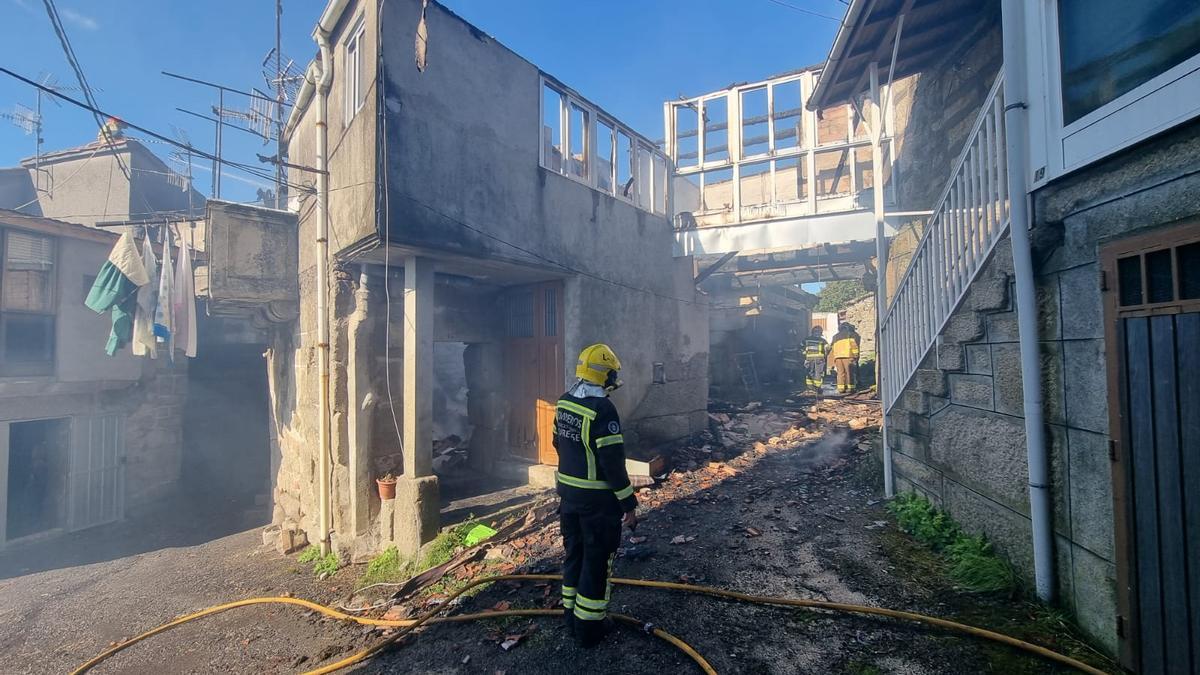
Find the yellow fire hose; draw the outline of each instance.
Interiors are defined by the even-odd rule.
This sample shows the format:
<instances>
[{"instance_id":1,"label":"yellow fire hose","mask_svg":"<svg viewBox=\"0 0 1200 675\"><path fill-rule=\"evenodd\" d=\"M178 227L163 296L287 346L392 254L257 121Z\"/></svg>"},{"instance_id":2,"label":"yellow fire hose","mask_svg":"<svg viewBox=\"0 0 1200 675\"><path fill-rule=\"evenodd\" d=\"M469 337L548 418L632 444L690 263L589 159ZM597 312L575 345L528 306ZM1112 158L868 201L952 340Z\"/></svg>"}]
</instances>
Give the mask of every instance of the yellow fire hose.
<instances>
[{"instance_id":1,"label":"yellow fire hose","mask_svg":"<svg viewBox=\"0 0 1200 675\"><path fill-rule=\"evenodd\" d=\"M402 628L397 633L344 659L311 671L307 675L331 673L369 658L426 623L460 622L509 616L561 616L561 609L538 609L493 611L444 617L435 617L456 597L478 585L503 581L559 581L562 576L550 574L515 574L486 577L473 580L447 598L445 602L416 619L400 620L387 620L358 617L306 600L287 597L264 597L241 600L211 607L179 618L111 647L77 668L71 675L81 675L115 654L143 640L188 622L239 607L261 604L287 604L303 607L330 617L366 625ZM629 586L686 591L758 604L777 605L881 616L912 621L993 641L1013 647L1092 675L1105 675L1104 671L1046 648L993 631L930 616L898 610L817 600L765 597L698 585L669 582L614 578L612 583ZM646 626L650 632L684 652L708 675L716 675L715 669L687 643L661 629ZM646 625L629 616L613 614L614 619L640 627Z\"/></svg>"}]
</instances>

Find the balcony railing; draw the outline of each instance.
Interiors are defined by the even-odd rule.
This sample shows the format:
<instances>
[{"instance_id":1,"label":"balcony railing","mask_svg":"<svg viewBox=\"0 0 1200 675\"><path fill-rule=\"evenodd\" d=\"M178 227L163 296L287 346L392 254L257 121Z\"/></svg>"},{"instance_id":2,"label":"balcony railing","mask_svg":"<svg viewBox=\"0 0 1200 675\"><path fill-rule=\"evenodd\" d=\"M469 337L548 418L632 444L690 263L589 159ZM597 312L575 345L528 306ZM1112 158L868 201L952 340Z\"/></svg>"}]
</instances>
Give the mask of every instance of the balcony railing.
<instances>
[{"instance_id":1,"label":"balcony railing","mask_svg":"<svg viewBox=\"0 0 1200 675\"><path fill-rule=\"evenodd\" d=\"M1001 76L992 87L923 234L906 271L897 285L881 327L884 372L882 393L885 410L891 408L922 362L1010 222L1004 115L1004 90Z\"/></svg>"}]
</instances>

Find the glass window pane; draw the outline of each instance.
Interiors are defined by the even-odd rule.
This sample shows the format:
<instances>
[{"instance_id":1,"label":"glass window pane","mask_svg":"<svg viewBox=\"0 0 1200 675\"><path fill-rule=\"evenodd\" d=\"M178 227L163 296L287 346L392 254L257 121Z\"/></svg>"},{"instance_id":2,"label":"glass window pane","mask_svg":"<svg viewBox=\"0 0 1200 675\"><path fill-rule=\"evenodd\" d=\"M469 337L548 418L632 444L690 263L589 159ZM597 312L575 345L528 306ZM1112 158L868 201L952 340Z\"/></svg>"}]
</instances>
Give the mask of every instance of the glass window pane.
<instances>
[{"instance_id":1,"label":"glass window pane","mask_svg":"<svg viewBox=\"0 0 1200 675\"><path fill-rule=\"evenodd\" d=\"M676 118L676 165L680 168L686 168L698 166L699 162L698 149L698 119L696 103L687 103L674 106Z\"/></svg>"},{"instance_id":2,"label":"glass window pane","mask_svg":"<svg viewBox=\"0 0 1200 675\"><path fill-rule=\"evenodd\" d=\"M596 169L597 173L596 182L598 188L607 193L613 193L613 128L602 121L597 121L596 127L597 131L596 146Z\"/></svg>"},{"instance_id":3,"label":"glass window pane","mask_svg":"<svg viewBox=\"0 0 1200 675\"><path fill-rule=\"evenodd\" d=\"M1174 284L1172 270L1171 253L1169 249L1165 249L1146 254L1145 261L1148 286L1148 299L1149 303L1169 302L1174 299Z\"/></svg>"},{"instance_id":4,"label":"glass window pane","mask_svg":"<svg viewBox=\"0 0 1200 675\"><path fill-rule=\"evenodd\" d=\"M774 201L772 191L770 172L771 163L769 161L750 164L744 164L739 167L740 204L743 209L770 204Z\"/></svg>"},{"instance_id":5,"label":"glass window pane","mask_svg":"<svg viewBox=\"0 0 1200 675\"><path fill-rule=\"evenodd\" d=\"M1118 272L1120 295L1120 306L1133 306L1142 304L1142 292L1141 261L1138 255L1118 260Z\"/></svg>"},{"instance_id":6,"label":"glass window pane","mask_svg":"<svg viewBox=\"0 0 1200 675\"><path fill-rule=\"evenodd\" d=\"M547 85L544 89L543 130L543 150L545 167L553 171L562 172L564 151L563 144L561 111L563 103L563 96L557 91Z\"/></svg>"},{"instance_id":7,"label":"glass window pane","mask_svg":"<svg viewBox=\"0 0 1200 675\"><path fill-rule=\"evenodd\" d=\"M1157 75L1200 53L1200 4L1194 0L1058 0L1064 123L1069 124L1150 80Z\"/></svg>"},{"instance_id":8,"label":"glass window pane","mask_svg":"<svg viewBox=\"0 0 1200 675\"><path fill-rule=\"evenodd\" d=\"M768 103L767 91L765 87L741 92L741 125L742 153L743 157L766 154L769 150Z\"/></svg>"},{"instance_id":9,"label":"glass window pane","mask_svg":"<svg viewBox=\"0 0 1200 675\"><path fill-rule=\"evenodd\" d=\"M1180 277L1180 299L1189 300L1200 299L1200 242L1198 242L1177 248L1177 263L1176 268Z\"/></svg>"},{"instance_id":10,"label":"glass window pane","mask_svg":"<svg viewBox=\"0 0 1200 675\"><path fill-rule=\"evenodd\" d=\"M816 196L820 198L846 194L850 193L850 177L849 154L848 149L835 150L815 153L816 177Z\"/></svg>"},{"instance_id":11,"label":"glass window pane","mask_svg":"<svg viewBox=\"0 0 1200 675\"><path fill-rule=\"evenodd\" d=\"M5 238L5 255L3 279L3 309L42 312L53 312L53 238L17 231L8 231Z\"/></svg>"},{"instance_id":12,"label":"glass window pane","mask_svg":"<svg viewBox=\"0 0 1200 675\"><path fill-rule=\"evenodd\" d=\"M733 174L732 169L721 169L703 173L703 210L706 212L726 210L731 210L733 203Z\"/></svg>"},{"instance_id":13,"label":"glass window pane","mask_svg":"<svg viewBox=\"0 0 1200 675\"><path fill-rule=\"evenodd\" d=\"M782 203L807 200L808 192L806 172L807 164L804 157L794 157L775 161L775 198L777 202Z\"/></svg>"},{"instance_id":14,"label":"glass window pane","mask_svg":"<svg viewBox=\"0 0 1200 675\"><path fill-rule=\"evenodd\" d=\"M773 85L772 89L773 103L773 117L775 150L784 150L802 147L804 143L804 137L802 121L803 103L801 99L801 84L799 80Z\"/></svg>"},{"instance_id":15,"label":"glass window pane","mask_svg":"<svg viewBox=\"0 0 1200 675\"><path fill-rule=\"evenodd\" d=\"M625 132L617 130L617 194L631 200L634 194L633 177L633 170L635 158L633 141Z\"/></svg>"},{"instance_id":16,"label":"glass window pane","mask_svg":"<svg viewBox=\"0 0 1200 675\"><path fill-rule=\"evenodd\" d=\"M849 106L842 105L818 112L817 129L818 143L822 145L836 143L844 143L848 141Z\"/></svg>"},{"instance_id":17,"label":"glass window pane","mask_svg":"<svg viewBox=\"0 0 1200 675\"><path fill-rule=\"evenodd\" d=\"M640 143L637 147L638 153L637 205L643 209L650 210L652 203L653 157L651 149Z\"/></svg>"},{"instance_id":18,"label":"glass window pane","mask_svg":"<svg viewBox=\"0 0 1200 675\"><path fill-rule=\"evenodd\" d=\"M703 100L703 109L705 130L704 145L704 163L725 161L729 159L728 144L728 117L727 102L724 97Z\"/></svg>"},{"instance_id":19,"label":"glass window pane","mask_svg":"<svg viewBox=\"0 0 1200 675\"><path fill-rule=\"evenodd\" d=\"M654 154L654 211L659 214L667 214L668 193L667 170L665 157L660 154Z\"/></svg>"},{"instance_id":20,"label":"glass window pane","mask_svg":"<svg viewBox=\"0 0 1200 675\"><path fill-rule=\"evenodd\" d=\"M10 313L3 316L4 336L4 348L3 361L4 365L15 364L47 363L52 361L54 346L54 315L31 315Z\"/></svg>"}]
</instances>

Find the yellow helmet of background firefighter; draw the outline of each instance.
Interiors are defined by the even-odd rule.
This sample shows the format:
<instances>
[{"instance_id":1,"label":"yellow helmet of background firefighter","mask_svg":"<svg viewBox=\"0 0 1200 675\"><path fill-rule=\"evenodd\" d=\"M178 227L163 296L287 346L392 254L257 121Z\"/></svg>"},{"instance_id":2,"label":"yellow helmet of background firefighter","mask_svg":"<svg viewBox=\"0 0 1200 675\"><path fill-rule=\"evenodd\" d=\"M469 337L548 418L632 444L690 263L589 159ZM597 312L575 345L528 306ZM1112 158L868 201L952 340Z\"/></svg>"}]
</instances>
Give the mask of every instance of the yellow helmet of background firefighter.
<instances>
[{"instance_id":1,"label":"yellow helmet of background firefighter","mask_svg":"<svg viewBox=\"0 0 1200 675\"><path fill-rule=\"evenodd\" d=\"M604 344L592 344L581 351L575 372L577 377L590 383L604 387L610 390L621 385L616 376L621 367L619 359L610 347Z\"/></svg>"}]
</instances>

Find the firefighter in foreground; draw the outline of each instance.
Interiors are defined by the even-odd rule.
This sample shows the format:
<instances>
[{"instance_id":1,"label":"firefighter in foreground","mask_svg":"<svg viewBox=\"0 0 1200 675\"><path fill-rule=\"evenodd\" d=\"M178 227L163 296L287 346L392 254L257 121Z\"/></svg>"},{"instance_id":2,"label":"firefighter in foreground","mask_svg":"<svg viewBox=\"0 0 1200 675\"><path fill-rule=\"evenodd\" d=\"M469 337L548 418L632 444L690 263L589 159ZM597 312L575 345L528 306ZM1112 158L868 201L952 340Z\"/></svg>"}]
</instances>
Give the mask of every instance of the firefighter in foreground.
<instances>
[{"instance_id":1,"label":"firefighter in foreground","mask_svg":"<svg viewBox=\"0 0 1200 675\"><path fill-rule=\"evenodd\" d=\"M807 379L806 383L808 387L820 394L826 372L826 362L828 354L828 344L823 337L823 328L819 325L814 325L811 330L811 334L804 342L804 350Z\"/></svg>"},{"instance_id":2,"label":"firefighter in foreground","mask_svg":"<svg viewBox=\"0 0 1200 675\"><path fill-rule=\"evenodd\" d=\"M851 324L844 322L839 325L839 331L833 337L829 354L829 360L836 372L838 393L849 393L855 391L856 384L857 366L859 358L859 337Z\"/></svg>"},{"instance_id":3,"label":"firefighter in foreground","mask_svg":"<svg viewBox=\"0 0 1200 675\"><path fill-rule=\"evenodd\" d=\"M560 521L565 550L562 593L565 620L568 630L583 647L591 647L601 642L611 623L606 620L611 587L609 579L613 559L618 548L622 523L632 530L637 526L636 510L637 501L626 470L622 431L617 412L608 395L622 384L618 377L620 362L608 345L596 344L582 350L576 369L577 383L557 401L553 444L558 454L557 491L561 498Z\"/></svg>"}]
</instances>

